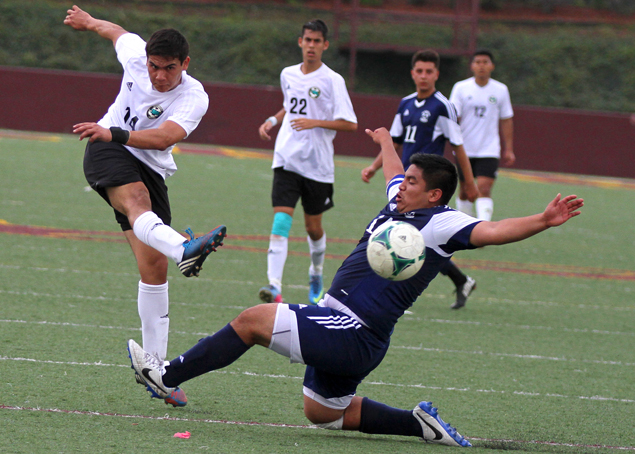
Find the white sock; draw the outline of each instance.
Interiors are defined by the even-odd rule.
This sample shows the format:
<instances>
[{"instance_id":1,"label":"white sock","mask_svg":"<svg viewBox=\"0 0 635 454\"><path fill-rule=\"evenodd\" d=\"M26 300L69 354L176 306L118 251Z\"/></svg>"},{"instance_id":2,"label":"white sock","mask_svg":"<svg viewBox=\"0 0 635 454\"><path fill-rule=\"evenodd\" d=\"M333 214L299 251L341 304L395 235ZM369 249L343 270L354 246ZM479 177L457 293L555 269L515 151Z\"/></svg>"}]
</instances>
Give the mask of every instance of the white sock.
<instances>
[{"instance_id":1,"label":"white sock","mask_svg":"<svg viewBox=\"0 0 635 454\"><path fill-rule=\"evenodd\" d=\"M307 240L309 245L309 249L311 256L311 263L309 271L310 275L323 275L323 266L325 258L326 244L326 234L324 233L322 237L318 240L313 240L307 235Z\"/></svg>"},{"instance_id":2,"label":"white sock","mask_svg":"<svg viewBox=\"0 0 635 454\"><path fill-rule=\"evenodd\" d=\"M138 217L134 223L133 227L133 231L136 237L145 244L157 250L178 263L182 260L184 249L183 243L186 239L180 234L169 226L164 224L160 218L153 211L147 211Z\"/></svg>"},{"instance_id":3,"label":"white sock","mask_svg":"<svg viewBox=\"0 0 635 454\"><path fill-rule=\"evenodd\" d=\"M491 221L493 213L493 206L494 206L492 198L481 197L476 199L475 205L476 205L477 218L481 220Z\"/></svg>"},{"instance_id":4,"label":"white sock","mask_svg":"<svg viewBox=\"0 0 635 454\"><path fill-rule=\"evenodd\" d=\"M267 274L270 285L274 286L279 290L281 290L282 284L281 283L285 264L288 253L288 238L277 235L271 235L267 259L268 268L267 269Z\"/></svg>"},{"instance_id":5,"label":"white sock","mask_svg":"<svg viewBox=\"0 0 635 454\"><path fill-rule=\"evenodd\" d=\"M474 204L468 200L463 200L457 197L456 200L456 206L457 210L462 212L471 216L473 216L473 206Z\"/></svg>"},{"instance_id":6,"label":"white sock","mask_svg":"<svg viewBox=\"0 0 635 454\"><path fill-rule=\"evenodd\" d=\"M138 301L138 310L142 325L142 329L143 349L159 357L159 359L164 360L167 354L167 350L169 326L168 309L169 311L168 283L157 285L145 284L139 280Z\"/></svg>"}]
</instances>

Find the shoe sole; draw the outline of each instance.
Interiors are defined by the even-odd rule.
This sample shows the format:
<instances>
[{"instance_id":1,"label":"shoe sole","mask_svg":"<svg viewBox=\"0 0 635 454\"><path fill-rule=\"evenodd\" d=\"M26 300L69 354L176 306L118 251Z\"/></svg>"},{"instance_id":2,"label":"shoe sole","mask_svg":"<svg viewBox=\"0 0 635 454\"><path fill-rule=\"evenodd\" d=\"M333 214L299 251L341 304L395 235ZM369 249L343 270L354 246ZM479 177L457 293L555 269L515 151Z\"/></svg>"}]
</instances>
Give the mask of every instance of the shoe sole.
<instances>
[{"instance_id":1,"label":"shoe sole","mask_svg":"<svg viewBox=\"0 0 635 454\"><path fill-rule=\"evenodd\" d=\"M166 405L169 404L175 407L183 407L187 405L187 400L180 400L176 398L171 395L163 399ZM151 398L161 399L161 397L156 394L143 380L135 370L135 379L138 384L145 386L147 391L151 393Z\"/></svg>"},{"instance_id":2,"label":"shoe sole","mask_svg":"<svg viewBox=\"0 0 635 454\"><path fill-rule=\"evenodd\" d=\"M267 303L271 303L275 300L274 299L272 292L268 289L261 289L259 292L259 297L263 302Z\"/></svg>"},{"instance_id":3,"label":"shoe sole","mask_svg":"<svg viewBox=\"0 0 635 454\"><path fill-rule=\"evenodd\" d=\"M212 242L207 244L201 254L195 257L193 257L178 264L178 266L182 273L187 277L191 277L193 276L198 277L203 263L211 252L215 252L219 246L223 246L223 241L226 237L226 226L220 225L212 231L220 230L213 235Z\"/></svg>"},{"instance_id":4,"label":"shoe sole","mask_svg":"<svg viewBox=\"0 0 635 454\"><path fill-rule=\"evenodd\" d=\"M476 290L477 286L477 284L475 283L470 290L468 294L465 298L465 301L461 304L456 303L456 302L449 307L452 309L459 309L465 306L467 301L467 300L474 290Z\"/></svg>"}]
</instances>

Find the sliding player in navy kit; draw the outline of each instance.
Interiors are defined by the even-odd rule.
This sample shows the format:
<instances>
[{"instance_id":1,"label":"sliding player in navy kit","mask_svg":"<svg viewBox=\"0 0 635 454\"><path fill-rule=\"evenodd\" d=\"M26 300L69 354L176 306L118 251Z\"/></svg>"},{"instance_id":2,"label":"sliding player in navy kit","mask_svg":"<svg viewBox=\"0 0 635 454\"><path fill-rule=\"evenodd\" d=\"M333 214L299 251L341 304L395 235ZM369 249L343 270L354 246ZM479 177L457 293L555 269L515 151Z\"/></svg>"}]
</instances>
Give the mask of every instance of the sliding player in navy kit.
<instances>
[{"instance_id":1,"label":"sliding player in navy kit","mask_svg":"<svg viewBox=\"0 0 635 454\"><path fill-rule=\"evenodd\" d=\"M474 202L478 195L470 163L463 145L463 141L456 111L454 107L442 93L435 89L439 74L440 57L435 50L423 50L415 53L411 61L411 76L416 87L416 92L402 99L390 130L397 151L401 150L403 167L407 169L410 164L410 157L417 152L443 156L446 142L450 144L463 175L467 175L462 188L466 198ZM449 260L440 272L448 276L456 286L456 301L451 305L451 309L459 309L465 306L467 299L476 286L475 280L463 273L453 262ZM362 180L367 183L382 165L381 153L371 165L362 170Z\"/></svg>"},{"instance_id":2,"label":"sliding player in navy kit","mask_svg":"<svg viewBox=\"0 0 635 454\"><path fill-rule=\"evenodd\" d=\"M444 157L417 153L412 158L412 164L405 173L388 131L382 127L375 131L365 131L381 148L389 203L367 226L359 243L337 272L331 287L318 305L263 304L246 309L234 320L212 336L205 338L166 366L141 349L134 340L129 340L128 348L133 368L158 396L166 395L176 386L195 377L231 364L256 344L269 348L294 362L307 365L304 381L304 413L310 421L322 428L334 430L357 430L365 433L416 436L430 442L453 446L470 446L469 442L441 418L430 402L421 402L412 410L399 409L356 395L357 385L380 364L388 348L391 334L398 319L415 301L455 251L522 240L554 226L560 225L578 214L584 202L573 195L563 198L558 195L541 214L495 222L480 221L446 206L456 188L458 178L455 166ZM366 249L372 231L388 220L406 221L420 229L426 244L426 258L420 271L405 281L388 281L374 273L367 262Z\"/></svg>"}]
</instances>

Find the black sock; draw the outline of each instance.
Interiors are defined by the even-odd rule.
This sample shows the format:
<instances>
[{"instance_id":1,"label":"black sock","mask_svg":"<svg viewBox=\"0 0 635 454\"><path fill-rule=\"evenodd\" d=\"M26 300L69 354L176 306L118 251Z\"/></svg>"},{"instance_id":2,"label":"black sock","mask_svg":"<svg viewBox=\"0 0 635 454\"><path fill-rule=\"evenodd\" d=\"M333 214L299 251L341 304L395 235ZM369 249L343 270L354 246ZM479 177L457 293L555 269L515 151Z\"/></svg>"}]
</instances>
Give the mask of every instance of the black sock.
<instances>
[{"instance_id":1,"label":"black sock","mask_svg":"<svg viewBox=\"0 0 635 454\"><path fill-rule=\"evenodd\" d=\"M413 411L394 408L378 402L376 402L365 397L362 401L360 424L359 431L364 433L373 434L383 434L412 436L423 437L423 432L420 424L414 416Z\"/></svg>"},{"instance_id":2,"label":"black sock","mask_svg":"<svg viewBox=\"0 0 635 454\"><path fill-rule=\"evenodd\" d=\"M232 363L245 353L249 348L236 333L232 326L229 324L213 335L202 339L193 347L185 353L171 361L162 379L165 386L175 387L184 382L207 372L225 367Z\"/></svg>"},{"instance_id":3,"label":"black sock","mask_svg":"<svg viewBox=\"0 0 635 454\"><path fill-rule=\"evenodd\" d=\"M456 287L460 287L467 282L467 276L461 272L459 268L451 261L449 261L441 268L440 273L447 276L452 280Z\"/></svg>"}]
</instances>

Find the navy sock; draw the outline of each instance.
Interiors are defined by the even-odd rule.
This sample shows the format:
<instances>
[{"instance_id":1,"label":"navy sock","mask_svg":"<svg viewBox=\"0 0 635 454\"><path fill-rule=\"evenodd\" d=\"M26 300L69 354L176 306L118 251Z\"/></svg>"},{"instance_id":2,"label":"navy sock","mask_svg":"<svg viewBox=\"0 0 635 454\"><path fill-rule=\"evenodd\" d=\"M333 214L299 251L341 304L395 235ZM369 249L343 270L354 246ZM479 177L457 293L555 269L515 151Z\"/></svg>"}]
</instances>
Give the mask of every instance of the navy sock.
<instances>
[{"instance_id":1,"label":"navy sock","mask_svg":"<svg viewBox=\"0 0 635 454\"><path fill-rule=\"evenodd\" d=\"M414 436L423 437L423 432L420 424L414 416L412 410L405 410L394 408L372 400L365 397L362 401L360 424L359 431L364 433L373 434L382 434L397 435Z\"/></svg>"},{"instance_id":2,"label":"navy sock","mask_svg":"<svg viewBox=\"0 0 635 454\"><path fill-rule=\"evenodd\" d=\"M457 287L462 286L467 281L467 277L460 270L452 261L448 261L440 270L440 273L449 277Z\"/></svg>"},{"instance_id":3,"label":"navy sock","mask_svg":"<svg viewBox=\"0 0 635 454\"><path fill-rule=\"evenodd\" d=\"M228 324L213 335L202 339L192 348L174 360L170 361L170 365L166 367L166 372L162 378L165 385L169 387L175 387L183 382L213 370L220 369L232 363L245 353L250 347L244 343L230 324Z\"/></svg>"}]
</instances>

